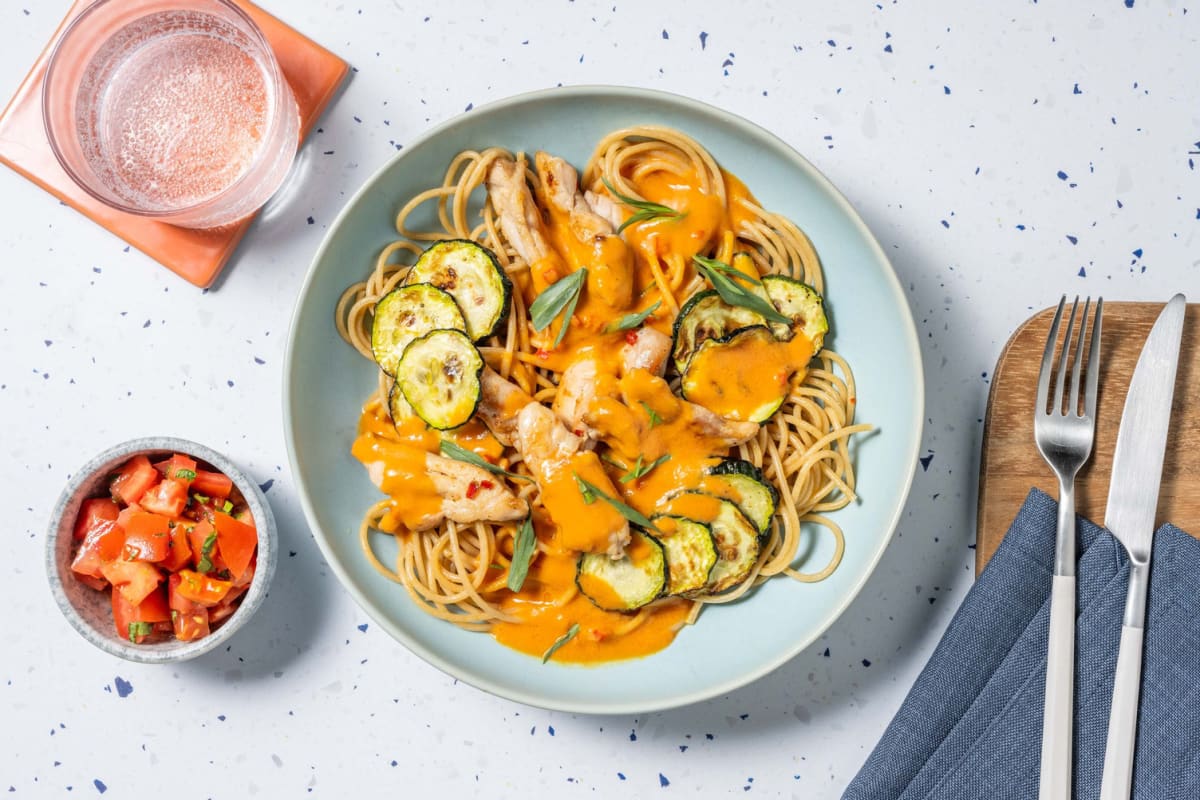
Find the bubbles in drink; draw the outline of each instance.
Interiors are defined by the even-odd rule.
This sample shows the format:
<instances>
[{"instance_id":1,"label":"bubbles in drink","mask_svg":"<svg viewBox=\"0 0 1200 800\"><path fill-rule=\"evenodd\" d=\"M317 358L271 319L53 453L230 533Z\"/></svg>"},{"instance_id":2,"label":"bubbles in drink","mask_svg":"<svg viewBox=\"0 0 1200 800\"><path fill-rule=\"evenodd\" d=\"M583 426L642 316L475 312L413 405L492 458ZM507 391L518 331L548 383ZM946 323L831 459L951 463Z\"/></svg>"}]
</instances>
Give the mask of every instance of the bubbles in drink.
<instances>
[{"instance_id":1,"label":"bubbles in drink","mask_svg":"<svg viewBox=\"0 0 1200 800\"><path fill-rule=\"evenodd\" d=\"M270 120L272 99L265 68L249 54L243 33L213 16L201 12L169 11L149 15L127 26L104 45L89 64L79 91L77 126L85 158L113 192L135 206L166 211L192 206L211 198L236 182L254 162Z\"/></svg>"}]
</instances>

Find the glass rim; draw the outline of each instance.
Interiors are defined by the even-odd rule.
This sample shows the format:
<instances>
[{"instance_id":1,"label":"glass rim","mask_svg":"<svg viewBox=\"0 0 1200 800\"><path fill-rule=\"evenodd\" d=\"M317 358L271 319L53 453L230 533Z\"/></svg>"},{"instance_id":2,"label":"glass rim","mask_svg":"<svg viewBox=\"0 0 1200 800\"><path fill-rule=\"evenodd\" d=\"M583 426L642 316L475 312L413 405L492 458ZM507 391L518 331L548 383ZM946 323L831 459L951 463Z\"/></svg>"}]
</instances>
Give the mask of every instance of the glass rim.
<instances>
[{"instance_id":1,"label":"glass rim","mask_svg":"<svg viewBox=\"0 0 1200 800\"><path fill-rule=\"evenodd\" d=\"M270 157L265 148L260 148L251 162L239 177L219 192L199 202L167 211L152 211L131 206L119 198L104 196L96 190L71 166L63 153L51 119L50 104L51 79L60 63L60 57L69 38L79 33L87 22L95 18L95 13L119 0L93 0L66 27L52 48L42 80L41 95L43 128L52 152L59 164L75 184L94 199L108 207L125 213L169 223L174 219L187 216L212 205L233 193L251 176L255 167ZM292 91L279 63L274 50L261 29L241 7L231 0L205 0L224 7L238 17L248 28L249 34L270 58L269 63L272 82L269 86L276 111L282 88L288 93ZM281 123L277 114L272 114L263 141L269 141L271 135ZM187 11L186 0L162 0L165 5L174 4Z\"/></svg>"}]
</instances>

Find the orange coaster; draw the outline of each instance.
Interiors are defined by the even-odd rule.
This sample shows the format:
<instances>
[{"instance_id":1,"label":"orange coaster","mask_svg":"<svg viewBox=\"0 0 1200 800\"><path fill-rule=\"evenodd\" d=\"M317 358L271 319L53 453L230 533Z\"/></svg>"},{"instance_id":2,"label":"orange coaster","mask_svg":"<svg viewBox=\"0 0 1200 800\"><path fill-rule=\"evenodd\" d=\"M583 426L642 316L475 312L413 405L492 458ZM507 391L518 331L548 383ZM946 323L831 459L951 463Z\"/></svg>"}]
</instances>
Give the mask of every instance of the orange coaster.
<instances>
[{"instance_id":1,"label":"orange coaster","mask_svg":"<svg viewBox=\"0 0 1200 800\"><path fill-rule=\"evenodd\" d=\"M253 220L253 216L233 225L206 231L190 230L115 210L89 196L65 173L52 152L43 127L41 93L43 78L50 53L68 24L92 1L76 1L0 118L0 161L6 164L196 286L211 286ZM348 63L246 0L235 0L263 31L295 95L300 115L300 139L302 143L348 73Z\"/></svg>"}]
</instances>

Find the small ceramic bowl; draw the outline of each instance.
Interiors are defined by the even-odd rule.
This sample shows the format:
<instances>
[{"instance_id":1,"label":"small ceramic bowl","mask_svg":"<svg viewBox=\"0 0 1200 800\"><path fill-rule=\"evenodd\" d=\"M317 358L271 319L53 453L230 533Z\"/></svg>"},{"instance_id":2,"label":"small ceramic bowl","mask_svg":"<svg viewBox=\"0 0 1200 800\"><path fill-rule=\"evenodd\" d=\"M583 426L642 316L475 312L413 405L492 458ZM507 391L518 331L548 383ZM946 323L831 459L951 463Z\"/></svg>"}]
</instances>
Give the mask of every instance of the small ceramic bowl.
<instances>
[{"instance_id":1,"label":"small ceramic bowl","mask_svg":"<svg viewBox=\"0 0 1200 800\"><path fill-rule=\"evenodd\" d=\"M258 485L245 473L224 456L205 446L186 440L167 437L149 437L121 443L99 454L74 473L57 502L48 526L46 549L46 565L51 591L68 622L86 639L98 648L127 660L142 663L170 663L191 659L220 646L232 637L260 607L266 596L278 559L276 527L270 507ZM173 639L153 643L135 644L117 635L114 629L109 591L95 591L75 578L70 568L73 557L73 529L83 501L88 498L103 496L111 472L139 453L154 461L168 456L177 452L207 463L230 477L246 501L255 523L258 536L257 565L253 580L234 614L204 638L186 642Z\"/></svg>"}]
</instances>

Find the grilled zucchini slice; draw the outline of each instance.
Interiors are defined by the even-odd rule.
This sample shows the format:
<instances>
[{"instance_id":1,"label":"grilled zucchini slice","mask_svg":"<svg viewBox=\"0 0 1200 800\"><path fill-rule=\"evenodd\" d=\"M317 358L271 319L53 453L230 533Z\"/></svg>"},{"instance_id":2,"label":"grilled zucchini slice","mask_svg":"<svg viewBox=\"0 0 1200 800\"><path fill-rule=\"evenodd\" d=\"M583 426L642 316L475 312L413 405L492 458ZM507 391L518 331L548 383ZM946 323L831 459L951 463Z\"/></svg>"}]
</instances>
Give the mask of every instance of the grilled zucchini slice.
<instances>
[{"instance_id":1,"label":"grilled zucchini slice","mask_svg":"<svg viewBox=\"0 0 1200 800\"><path fill-rule=\"evenodd\" d=\"M778 311L792 320L791 326L780 323L771 323L770 327L776 338L787 340L798 334L803 334L813 343L813 354L820 352L824 337L828 330L828 321L823 305L823 298L810 286L796 279L782 275L767 275L762 278L762 285L768 299Z\"/></svg>"},{"instance_id":2,"label":"grilled zucchini slice","mask_svg":"<svg viewBox=\"0 0 1200 800\"><path fill-rule=\"evenodd\" d=\"M734 502L743 513L756 527L760 537L766 537L779 500L778 490L766 479L758 468L750 462L736 458L727 458L707 470L710 478L718 481L731 491L727 493L713 486L714 493Z\"/></svg>"},{"instance_id":3,"label":"grilled zucchini slice","mask_svg":"<svg viewBox=\"0 0 1200 800\"><path fill-rule=\"evenodd\" d=\"M776 344L776 339L766 325L756 325L738 330L722 338L711 338L702 342L690 359L682 373L681 392L685 399L697 403L722 416L762 423L772 416L785 401L790 391L789 381L754 381L752 376L740 377L740 371L729 372L731 363L743 364L755 357L755 349Z\"/></svg>"},{"instance_id":4,"label":"grilled zucchini slice","mask_svg":"<svg viewBox=\"0 0 1200 800\"><path fill-rule=\"evenodd\" d=\"M466 331L466 324L459 307L451 295L429 283L412 283L393 290L378 301L375 307L371 343L373 355L381 369L390 376L395 376L398 363L409 343L435 329L452 329Z\"/></svg>"},{"instance_id":5,"label":"grilled zucchini slice","mask_svg":"<svg viewBox=\"0 0 1200 800\"><path fill-rule=\"evenodd\" d=\"M480 376L483 368L482 358L470 339L461 330L433 330L408 344L397 366L396 380L406 400L418 416L433 429L443 430L455 428L467 422L475 412L481 396Z\"/></svg>"},{"instance_id":6,"label":"grilled zucchini slice","mask_svg":"<svg viewBox=\"0 0 1200 800\"><path fill-rule=\"evenodd\" d=\"M497 334L509 312L512 289L512 283L501 267L492 251L473 241L455 239L437 242L425 250L411 269L405 280L407 284L429 283L449 293L455 300L465 319L466 331L474 342Z\"/></svg>"},{"instance_id":7,"label":"grilled zucchini slice","mask_svg":"<svg viewBox=\"0 0 1200 800\"><path fill-rule=\"evenodd\" d=\"M609 611L633 611L649 603L661 595L667 583L667 566L663 545L655 538L640 530L633 530L624 557L615 560L602 553L587 553L582 555L577 563L576 583L581 592L597 607Z\"/></svg>"},{"instance_id":8,"label":"grilled zucchini slice","mask_svg":"<svg viewBox=\"0 0 1200 800\"><path fill-rule=\"evenodd\" d=\"M653 519L661 534L658 538L664 550L668 578L664 593L668 595L686 595L703 589L707 584L709 576L717 561L716 543L709 526L686 517L670 515L656 515Z\"/></svg>"},{"instance_id":9,"label":"grilled zucchini slice","mask_svg":"<svg viewBox=\"0 0 1200 800\"><path fill-rule=\"evenodd\" d=\"M682 374L693 355L705 341L712 339L722 339L737 330L748 326L765 325L765 319L753 310L727 305L713 289L695 293L682 307L674 325L673 334L672 356L676 371Z\"/></svg>"},{"instance_id":10,"label":"grilled zucchini slice","mask_svg":"<svg viewBox=\"0 0 1200 800\"><path fill-rule=\"evenodd\" d=\"M718 514L710 524L717 548L718 559L709 576L705 591L711 594L717 594L734 588L745 580L752 570L759 556L761 544L757 529L742 513L735 503L723 500Z\"/></svg>"}]
</instances>

